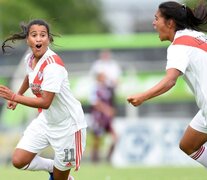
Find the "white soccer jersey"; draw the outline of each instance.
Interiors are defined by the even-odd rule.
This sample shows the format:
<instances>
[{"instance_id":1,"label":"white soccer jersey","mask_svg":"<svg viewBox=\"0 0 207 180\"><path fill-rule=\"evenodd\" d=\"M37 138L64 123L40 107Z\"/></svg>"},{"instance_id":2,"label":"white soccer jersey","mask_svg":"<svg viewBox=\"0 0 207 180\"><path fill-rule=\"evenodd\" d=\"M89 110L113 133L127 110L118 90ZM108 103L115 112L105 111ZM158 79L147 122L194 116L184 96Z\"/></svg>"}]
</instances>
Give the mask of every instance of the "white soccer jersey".
<instances>
[{"instance_id":1,"label":"white soccer jersey","mask_svg":"<svg viewBox=\"0 0 207 180\"><path fill-rule=\"evenodd\" d=\"M55 133L55 128L61 128L68 131L72 134L81 129L88 127L84 118L84 114L80 102L75 99L71 92L68 78L68 74L60 57L48 48L47 52L44 55L38 62L34 69L31 68L32 52L26 56L26 67L29 78L29 85L33 92L36 96L41 95L42 90L56 93L55 96L49 109L43 109L40 113L38 118L44 121L47 126L48 130Z\"/></svg>"},{"instance_id":2,"label":"white soccer jersey","mask_svg":"<svg viewBox=\"0 0 207 180\"><path fill-rule=\"evenodd\" d=\"M195 96L196 101L198 106L201 110L203 115L207 118L207 62L207 39L204 33L186 29L176 32L176 34L174 40L170 46L168 47L167 56L167 64L166 69L175 68L179 70L183 73L184 77L184 79L191 89Z\"/></svg>"}]
</instances>

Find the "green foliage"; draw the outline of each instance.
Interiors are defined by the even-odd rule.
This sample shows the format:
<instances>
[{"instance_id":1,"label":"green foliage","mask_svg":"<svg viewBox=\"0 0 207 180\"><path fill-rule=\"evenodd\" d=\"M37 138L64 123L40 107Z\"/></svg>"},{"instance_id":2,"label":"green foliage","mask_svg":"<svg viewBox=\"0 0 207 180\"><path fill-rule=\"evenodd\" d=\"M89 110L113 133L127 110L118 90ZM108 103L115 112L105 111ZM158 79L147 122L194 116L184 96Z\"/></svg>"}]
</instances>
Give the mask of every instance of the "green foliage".
<instances>
[{"instance_id":1,"label":"green foliage","mask_svg":"<svg viewBox=\"0 0 207 180\"><path fill-rule=\"evenodd\" d=\"M28 2L27 0L22 0L21 3L17 3L17 0L11 0L9 1L0 1L0 15L1 29L1 33L2 37L4 37L10 35L10 34L18 31L19 30L19 24L22 22L27 22L31 19L35 17L37 18L42 17L46 18L47 20L47 14L43 11L39 10L38 7L32 6ZM33 10L34 8L35 10L35 11Z\"/></svg>"},{"instance_id":2,"label":"green foliage","mask_svg":"<svg viewBox=\"0 0 207 180\"><path fill-rule=\"evenodd\" d=\"M206 3L207 3L207 0L183 0L183 1L187 6L192 7L192 8L197 6L198 4L198 2L202 1Z\"/></svg>"},{"instance_id":3,"label":"green foliage","mask_svg":"<svg viewBox=\"0 0 207 180\"><path fill-rule=\"evenodd\" d=\"M101 11L101 4L99 0L58 0L54 1L46 0L20 0L22 1L14 0L7 1L5 0L0 0L0 36L4 38L14 32L18 32L19 24L22 22L27 22L32 19L36 19L40 18L44 19L52 25L52 32L55 34L66 34L89 33L100 33L107 32L107 24L103 21Z\"/></svg>"}]
</instances>

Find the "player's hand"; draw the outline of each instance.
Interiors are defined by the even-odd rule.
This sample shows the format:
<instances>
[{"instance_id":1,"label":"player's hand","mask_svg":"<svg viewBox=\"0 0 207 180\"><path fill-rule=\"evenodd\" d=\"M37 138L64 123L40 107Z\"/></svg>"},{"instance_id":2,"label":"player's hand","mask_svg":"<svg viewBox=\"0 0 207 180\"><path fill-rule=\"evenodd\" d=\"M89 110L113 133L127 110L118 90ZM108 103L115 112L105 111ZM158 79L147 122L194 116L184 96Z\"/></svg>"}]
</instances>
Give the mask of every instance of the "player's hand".
<instances>
[{"instance_id":1,"label":"player's hand","mask_svg":"<svg viewBox=\"0 0 207 180\"><path fill-rule=\"evenodd\" d=\"M7 109L15 110L18 103L17 103L13 101L8 100L7 103Z\"/></svg>"},{"instance_id":2,"label":"player's hand","mask_svg":"<svg viewBox=\"0 0 207 180\"><path fill-rule=\"evenodd\" d=\"M11 100L12 96L13 96L14 92L9 89L8 87L1 85L0 86L0 97L1 97L7 100Z\"/></svg>"},{"instance_id":3,"label":"player's hand","mask_svg":"<svg viewBox=\"0 0 207 180\"><path fill-rule=\"evenodd\" d=\"M133 105L133 106L137 106L141 105L144 101L143 95L141 94L135 94L137 95L132 95L127 98L127 101Z\"/></svg>"}]
</instances>

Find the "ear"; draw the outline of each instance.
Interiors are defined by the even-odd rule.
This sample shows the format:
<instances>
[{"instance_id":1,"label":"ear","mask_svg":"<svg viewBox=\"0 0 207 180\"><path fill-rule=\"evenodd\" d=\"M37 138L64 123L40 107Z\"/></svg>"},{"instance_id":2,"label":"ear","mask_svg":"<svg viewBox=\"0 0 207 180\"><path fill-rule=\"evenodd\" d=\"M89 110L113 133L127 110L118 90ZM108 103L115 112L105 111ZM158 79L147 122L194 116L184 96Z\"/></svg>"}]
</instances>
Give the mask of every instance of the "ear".
<instances>
[{"instance_id":1,"label":"ear","mask_svg":"<svg viewBox=\"0 0 207 180\"><path fill-rule=\"evenodd\" d=\"M175 23L173 19L169 19L167 22L167 24L168 28L173 29L175 28Z\"/></svg>"}]
</instances>

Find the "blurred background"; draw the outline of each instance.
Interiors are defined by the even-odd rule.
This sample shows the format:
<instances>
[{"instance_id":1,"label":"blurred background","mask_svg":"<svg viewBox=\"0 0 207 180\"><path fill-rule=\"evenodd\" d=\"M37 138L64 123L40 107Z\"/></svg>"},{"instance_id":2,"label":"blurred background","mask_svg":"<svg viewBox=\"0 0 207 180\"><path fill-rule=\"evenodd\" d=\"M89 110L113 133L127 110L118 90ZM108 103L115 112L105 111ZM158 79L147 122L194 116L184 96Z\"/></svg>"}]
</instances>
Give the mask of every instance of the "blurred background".
<instances>
[{"instance_id":1,"label":"blurred background","mask_svg":"<svg viewBox=\"0 0 207 180\"><path fill-rule=\"evenodd\" d=\"M178 148L179 140L188 124L197 111L197 107L190 91L181 78L178 80L178 84L169 92L159 97L149 101L138 107L133 107L126 102L127 95L146 90L161 79L165 71L167 42L160 42L158 36L154 30L152 24L154 16L159 4L165 1L159 0L69 0L57 0L52 2L48 0L21 0L21 4L18 0L9 0L11 1L0 0L0 39L1 41L14 32L20 31L19 25L22 21L26 23L32 19L45 19L51 26L52 33L56 35L54 43L50 47L61 56L69 73L69 77L71 88L74 94L82 103L89 126L88 131L87 147L82 162L103 163L107 162L116 167L124 167L144 165L198 165L183 154ZM93 127L91 111L91 89L94 85L94 79L90 69L99 57L100 52L107 49L111 52L111 58L116 61L120 69L115 91L115 115L113 118L112 126L116 134L116 142L113 148L112 155L107 160L107 153L112 141L110 133L104 133L100 140L99 159L95 162L91 159L94 144L92 131ZM0 164L10 164L11 154L24 129L37 114L37 110L19 105L15 111L10 111L6 109L6 102L0 98ZM4 55L0 51L0 83L9 86L15 91L18 89L24 76L24 55L27 50L26 44L22 41L13 44L14 49L9 50L9 54ZM190 6L194 6L198 0L192 0L184 1L181 0L176 2L186 3ZM48 149L44 155L52 158L52 151ZM27 92L29 96L32 92Z\"/></svg>"}]
</instances>

